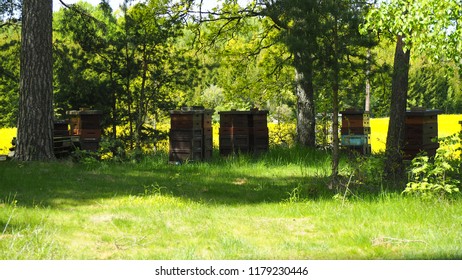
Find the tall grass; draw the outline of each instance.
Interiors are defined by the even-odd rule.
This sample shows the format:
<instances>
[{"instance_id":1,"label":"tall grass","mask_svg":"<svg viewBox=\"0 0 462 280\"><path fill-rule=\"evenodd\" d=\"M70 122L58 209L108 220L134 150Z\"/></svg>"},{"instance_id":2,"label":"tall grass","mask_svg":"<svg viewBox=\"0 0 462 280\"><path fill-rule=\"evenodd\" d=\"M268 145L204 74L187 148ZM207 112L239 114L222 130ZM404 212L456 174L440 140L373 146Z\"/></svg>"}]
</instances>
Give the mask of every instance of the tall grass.
<instances>
[{"instance_id":1,"label":"tall grass","mask_svg":"<svg viewBox=\"0 0 462 280\"><path fill-rule=\"evenodd\" d=\"M47 163L28 163L0 162L0 259L457 259L462 258L462 246L460 235L462 228L462 200L424 201L394 193L385 193L375 196L350 197L340 200L332 199L335 193L327 188L329 169L329 156L324 152L297 147L272 149L269 153L256 158L248 156L237 156L225 158L215 157L213 161L169 166L165 153L145 158L138 162L117 163L89 161L85 163L66 161Z\"/></svg>"}]
</instances>

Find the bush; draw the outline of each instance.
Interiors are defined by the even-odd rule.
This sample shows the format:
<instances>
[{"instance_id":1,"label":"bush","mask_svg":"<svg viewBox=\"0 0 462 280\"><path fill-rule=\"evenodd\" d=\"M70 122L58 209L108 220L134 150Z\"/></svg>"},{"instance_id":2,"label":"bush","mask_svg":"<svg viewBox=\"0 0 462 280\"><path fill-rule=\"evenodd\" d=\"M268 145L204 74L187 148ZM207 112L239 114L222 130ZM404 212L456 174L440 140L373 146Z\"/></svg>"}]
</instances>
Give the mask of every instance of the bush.
<instances>
[{"instance_id":1,"label":"bush","mask_svg":"<svg viewBox=\"0 0 462 280\"><path fill-rule=\"evenodd\" d=\"M411 169L409 175L409 180L403 193L418 196L425 198L440 198L460 192L459 188L461 184L460 178L461 172L461 157L459 156L461 139L462 134L455 135L441 139L441 146L437 150L435 157L431 158L425 154L421 154L414 158L411 163Z\"/></svg>"}]
</instances>

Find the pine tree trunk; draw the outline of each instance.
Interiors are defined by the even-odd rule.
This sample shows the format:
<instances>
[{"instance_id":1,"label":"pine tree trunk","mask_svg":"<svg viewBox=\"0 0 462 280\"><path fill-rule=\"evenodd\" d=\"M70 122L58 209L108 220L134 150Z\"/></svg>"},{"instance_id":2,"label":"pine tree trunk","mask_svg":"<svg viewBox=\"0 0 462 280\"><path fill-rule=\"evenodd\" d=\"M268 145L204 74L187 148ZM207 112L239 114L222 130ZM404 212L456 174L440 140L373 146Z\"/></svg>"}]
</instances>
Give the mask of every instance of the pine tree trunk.
<instances>
[{"instance_id":1,"label":"pine tree trunk","mask_svg":"<svg viewBox=\"0 0 462 280\"><path fill-rule=\"evenodd\" d=\"M296 129L297 133L297 143L303 146L310 147L315 147L316 142L315 133L315 126L316 122L315 117L314 92L313 83L313 78L312 61L308 60L302 61L300 55L297 54L295 60L296 78L295 76L297 101L297 125Z\"/></svg>"},{"instance_id":2,"label":"pine tree trunk","mask_svg":"<svg viewBox=\"0 0 462 280\"><path fill-rule=\"evenodd\" d=\"M340 156L339 143L339 123L338 119L339 113L339 86L340 88L339 82L340 76L339 78L340 73L338 68L334 69L332 100L332 148L331 179L331 187L338 187L339 163Z\"/></svg>"},{"instance_id":3,"label":"pine tree trunk","mask_svg":"<svg viewBox=\"0 0 462 280\"><path fill-rule=\"evenodd\" d=\"M332 75L332 143L332 150L331 179L330 186L338 189L339 185L339 169L338 171L340 154L339 147L339 124L338 120L339 110L339 101L340 79L340 71L339 56L338 52L339 48L339 42L338 27L337 25L338 21L335 16L335 24L333 30L333 37L334 42L333 46Z\"/></svg>"},{"instance_id":4,"label":"pine tree trunk","mask_svg":"<svg viewBox=\"0 0 462 280\"><path fill-rule=\"evenodd\" d=\"M20 61L20 98L18 123L17 144L15 158L21 161L49 160L54 158L53 149L53 92L52 81L53 77L52 72L52 0L24 0L22 10L22 36Z\"/></svg>"},{"instance_id":5,"label":"pine tree trunk","mask_svg":"<svg viewBox=\"0 0 462 280\"><path fill-rule=\"evenodd\" d=\"M385 174L388 179L399 179L404 175L404 171L402 149L404 145L405 137L405 116L407 103L408 87L408 81L410 57L410 50L404 50L404 44L402 36L398 36L396 46L394 61L394 67L392 81L392 89L389 126L388 130L386 146L386 155Z\"/></svg>"}]
</instances>

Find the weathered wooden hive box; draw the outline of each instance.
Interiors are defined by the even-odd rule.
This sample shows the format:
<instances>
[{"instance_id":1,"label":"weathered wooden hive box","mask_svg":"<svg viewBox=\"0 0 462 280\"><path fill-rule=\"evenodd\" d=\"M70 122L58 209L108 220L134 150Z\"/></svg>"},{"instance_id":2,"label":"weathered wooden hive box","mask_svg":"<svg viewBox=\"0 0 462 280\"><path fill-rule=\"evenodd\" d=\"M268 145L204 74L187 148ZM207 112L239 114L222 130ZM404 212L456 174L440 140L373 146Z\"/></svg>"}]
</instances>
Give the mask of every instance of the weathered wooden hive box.
<instances>
[{"instance_id":1,"label":"weathered wooden hive box","mask_svg":"<svg viewBox=\"0 0 462 280\"><path fill-rule=\"evenodd\" d=\"M256 153L256 154L268 151L269 147L269 135L267 123L267 119L268 111L264 110L258 110L242 111L232 110L219 112L220 116L219 144L220 154L225 156L235 153Z\"/></svg>"},{"instance_id":2,"label":"weathered wooden hive box","mask_svg":"<svg viewBox=\"0 0 462 280\"><path fill-rule=\"evenodd\" d=\"M370 113L362 110L348 109L348 110L340 112L342 114L341 135L341 144L351 150L357 152L361 154L371 154L371 146L370 135L371 131L370 122Z\"/></svg>"},{"instance_id":3,"label":"weathered wooden hive box","mask_svg":"<svg viewBox=\"0 0 462 280\"><path fill-rule=\"evenodd\" d=\"M415 109L406 112L405 125L405 145L403 151L405 159L412 159L420 152L424 151L430 156L434 156L439 145L436 139L438 136L438 115L442 112L439 110L435 110Z\"/></svg>"},{"instance_id":4,"label":"weathered wooden hive box","mask_svg":"<svg viewBox=\"0 0 462 280\"><path fill-rule=\"evenodd\" d=\"M70 117L70 130L71 136L75 136L77 146L79 146L83 150L87 150L96 151L99 147L99 143L101 139L102 131L101 127L102 117L103 115L101 110L95 110L82 109L78 111L76 110L68 111L67 113Z\"/></svg>"},{"instance_id":5,"label":"weathered wooden hive box","mask_svg":"<svg viewBox=\"0 0 462 280\"><path fill-rule=\"evenodd\" d=\"M69 128L69 122L66 120L55 120L53 130L53 143L54 153L56 157L67 156L74 148L71 139Z\"/></svg>"},{"instance_id":6,"label":"weathered wooden hive box","mask_svg":"<svg viewBox=\"0 0 462 280\"><path fill-rule=\"evenodd\" d=\"M173 163L187 161L198 161L210 159L212 157L213 145L212 116L214 110L208 110L201 107L193 107L189 108L182 108L182 110L176 110L170 111L171 125L169 136L169 162Z\"/></svg>"}]
</instances>

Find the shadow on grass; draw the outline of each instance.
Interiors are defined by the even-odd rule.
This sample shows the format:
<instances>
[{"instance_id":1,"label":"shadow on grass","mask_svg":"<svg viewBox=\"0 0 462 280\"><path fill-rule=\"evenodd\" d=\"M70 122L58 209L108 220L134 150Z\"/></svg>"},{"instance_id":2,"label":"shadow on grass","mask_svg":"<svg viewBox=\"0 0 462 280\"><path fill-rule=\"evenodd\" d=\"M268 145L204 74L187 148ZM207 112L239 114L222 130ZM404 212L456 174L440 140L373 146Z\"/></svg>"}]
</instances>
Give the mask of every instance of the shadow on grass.
<instances>
[{"instance_id":1,"label":"shadow on grass","mask_svg":"<svg viewBox=\"0 0 462 280\"><path fill-rule=\"evenodd\" d=\"M0 200L4 201L6 197L15 196L18 205L33 207L38 205L48 207L69 207L92 203L99 200L132 195L146 195L157 194L168 195L202 203L225 204L250 204L268 202L296 201L332 197L332 192L327 189L328 176L318 171L323 169L326 161L322 154L314 154L315 160L309 160L307 156L282 155L278 157L273 154L272 160L265 158L257 159L242 157L227 159L218 159L208 163L194 163L179 165L167 164L167 159L165 155L149 158L140 163L113 163L95 162L88 164L77 164L70 161L63 161L47 163L32 163L0 162Z\"/></svg>"}]
</instances>

